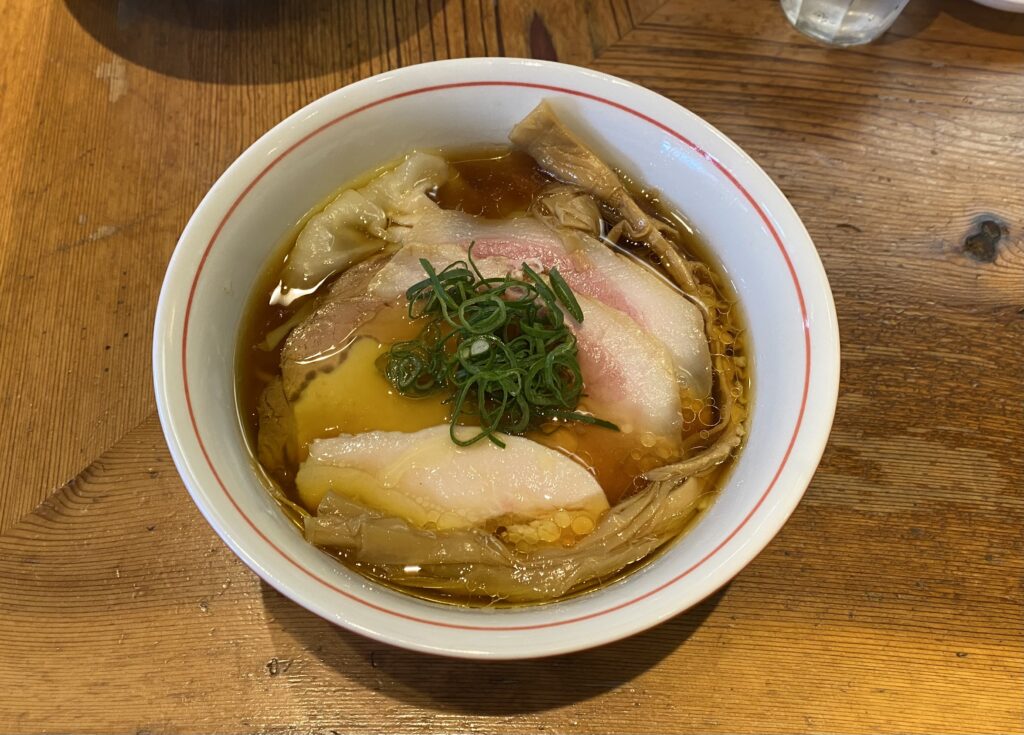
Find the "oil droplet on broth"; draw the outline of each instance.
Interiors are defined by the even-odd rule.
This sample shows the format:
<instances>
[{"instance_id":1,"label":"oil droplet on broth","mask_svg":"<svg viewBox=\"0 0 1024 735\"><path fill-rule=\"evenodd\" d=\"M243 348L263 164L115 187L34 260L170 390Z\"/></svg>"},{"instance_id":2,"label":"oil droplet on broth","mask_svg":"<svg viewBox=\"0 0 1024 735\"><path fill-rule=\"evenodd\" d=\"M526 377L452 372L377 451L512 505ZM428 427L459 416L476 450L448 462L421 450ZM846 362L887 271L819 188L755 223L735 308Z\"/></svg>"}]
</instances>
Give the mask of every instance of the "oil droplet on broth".
<instances>
[{"instance_id":1,"label":"oil droplet on broth","mask_svg":"<svg viewBox=\"0 0 1024 735\"><path fill-rule=\"evenodd\" d=\"M635 437L593 425L575 423L563 426L552 432L528 432L527 437L569 456L589 470L601 486L611 506L644 484L642 475L655 467L665 464L665 454L674 459L678 458L664 440L650 435L651 446L638 445Z\"/></svg>"}]
</instances>

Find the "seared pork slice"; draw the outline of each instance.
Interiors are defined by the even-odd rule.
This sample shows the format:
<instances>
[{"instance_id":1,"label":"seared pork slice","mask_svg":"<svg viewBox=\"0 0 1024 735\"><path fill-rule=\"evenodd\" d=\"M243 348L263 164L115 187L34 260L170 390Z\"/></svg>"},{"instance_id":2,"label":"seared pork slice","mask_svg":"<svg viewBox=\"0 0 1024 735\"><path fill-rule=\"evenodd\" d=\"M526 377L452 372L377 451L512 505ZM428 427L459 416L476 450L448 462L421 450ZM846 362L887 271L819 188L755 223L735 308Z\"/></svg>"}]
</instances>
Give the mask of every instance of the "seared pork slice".
<instances>
[{"instance_id":1,"label":"seared pork slice","mask_svg":"<svg viewBox=\"0 0 1024 735\"><path fill-rule=\"evenodd\" d=\"M357 329L384 305L385 301L369 291L369 285L378 272L390 261L391 253L373 256L347 270L333 283L312 315L293 329L287 338L282 350L281 361L283 387L288 400L295 401L307 382L318 372L332 370L340 360L344 349L349 345Z\"/></svg>"},{"instance_id":2,"label":"seared pork slice","mask_svg":"<svg viewBox=\"0 0 1024 735\"><path fill-rule=\"evenodd\" d=\"M623 434L666 442L677 450L682 425L680 396L670 354L661 342L638 327L636 323L624 314L598 301L584 297L578 297L584 318L582 323L569 322L577 338L580 369L584 379L585 391L584 404L589 411L618 425Z\"/></svg>"},{"instance_id":3,"label":"seared pork slice","mask_svg":"<svg viewBox=\"0 0 1024 735\"><path fill-rule=\"evenodd\" d=\"M408 242L420 246L446 246L445 257L455 258L454 243L465 251L472 243L474 260L478 265L495 256L518 266L525 261L537 270L546 272L556 268L573 290L621 312L635 321L642 329L660 340L670 351L680 385L698 398L707 397L711 388L711 359L702 316L698 308L662 277L629 257L614 251L579 227L552 227L530 216L494 221L454 211L439 210L424 217L409 233ZM567 207L562 213L573 222L584 223L586 218L569 214Z\"/></svg>"},{"instance_id":4,"label":"seared pork slice","mask_svg":"<svg viewBox=\"0 0 1024 735\"><path fill-rule=\"evenodd\" d=\"M376 431L314 441L296 479L304 503L315 506L328 491L339 493L388 515L398 516L420 527L444 530L485 526L490 522L514 523L550 518L559 511L582 511L590 514L589 531L608 506L603 490L585 468L558 452L526 438L508 436L505 449L485 441L462 448L451 441L447 425L409 433Z\"/></svg>"}]
</instances>

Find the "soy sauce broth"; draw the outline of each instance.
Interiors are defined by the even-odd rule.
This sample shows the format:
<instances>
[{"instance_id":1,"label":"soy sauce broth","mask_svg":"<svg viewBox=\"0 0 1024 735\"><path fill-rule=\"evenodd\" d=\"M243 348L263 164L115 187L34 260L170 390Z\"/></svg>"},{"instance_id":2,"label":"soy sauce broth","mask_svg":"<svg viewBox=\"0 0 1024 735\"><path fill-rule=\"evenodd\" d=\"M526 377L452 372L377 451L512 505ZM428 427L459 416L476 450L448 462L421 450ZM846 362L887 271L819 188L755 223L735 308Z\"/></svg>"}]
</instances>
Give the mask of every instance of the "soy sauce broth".
<instances>
[{"instance_id":1,"label":"soy sauce broth","mask_svg":"<svg viewBox=\"0 0 1024 735\"><path fill-rule=\"evenodd\" d=\"M268 261L255 288L244 318L239 343L237 375L237 397L243 424L250 443L254 447L258 428L258 400L267 385L280 371L281 343L268 350L261 347L267 335L288 321L303 305L316 298L316 294L304 297L286 307L273 303L271 298L278 286L280 273L300 231L307 221L346 189L360 185L362 181L345 183L309 211L289 232ZM445 153L455 175L432 196L441 207L491 218L504 218L526 211L536 191L551 181L527 154L505 148L485 147ZM366 175L360 180L368 180L391 166L385 166ZM321 286L318 291L326 290L330 281Z\"/></svg>"},{"instance_id":2,"label":"soy sauce broth","mask_svg":"<svg viewBox=\"0 0 1024 735\"><path fill-rule=\"evenodd\" d=\"M269 383L280 374L282 340L269 349L264 343L268 335L303 309L309 312L318 294L305 296L286 306L274 303L272 297L279 284L279 274L303 224L342 191L372 178L386 166L354 182L348 182L314 208L292 230L266 265L246 312L240 337L237 371L237 398L243 426L255 454L259 424L259 399ZM444 152L452 168L452 177L431 196L443 208L498 219L524 214L540 189L552 181L524 152L491 147ZM527 436L571 456L593 472L613 503L643 486L642 470L680 458L653 456L627 471L607 448L615 439L607 430L577 423L550 433L531 431ZM619 172L636 198L647 211L673 226L679 235L673 239L686 255L707 264L711 263L705 243L681 215L666 209L656 195L633 184ZM684 396L684 437L688 451L695 452L702 448L701 435L718 421L716 406ZM433 420L424 426L423 419L390 426L345 425L325 421L320 437L377 429L412 431L449 420L449 416L440 411L426 414ZM409 324L393 314L371 332L383 344L410 337ZM658 271L671 286L671 281L643 244L622 240L612 248ZM294 484L297 463L269 474L291 501L303 504ZM351 388L354 395L365 396L387 390L378 383L371 388L359 381L375 380L364 368ZM715 287L725 303L734 304L720 276L714 275ZM730 346L730 356L742 354L742 343ZM321 293L330 285L330 280L319 287Z\"/></svg>"},{"instance_id":3,"label":"soy sauce broth","mask_svg":"<svg viewBox=\"0 0 1024 735\"><path fill-rule=\"evenodd\" d=\"M537 192L551 180L536 164L530 156L520 151L502 148L459 151L446 156L454 171L454 175L438 189L433 198L444 209L458 210L483 217L501 219L525 213Z\"/></svg>"}]
</instances>

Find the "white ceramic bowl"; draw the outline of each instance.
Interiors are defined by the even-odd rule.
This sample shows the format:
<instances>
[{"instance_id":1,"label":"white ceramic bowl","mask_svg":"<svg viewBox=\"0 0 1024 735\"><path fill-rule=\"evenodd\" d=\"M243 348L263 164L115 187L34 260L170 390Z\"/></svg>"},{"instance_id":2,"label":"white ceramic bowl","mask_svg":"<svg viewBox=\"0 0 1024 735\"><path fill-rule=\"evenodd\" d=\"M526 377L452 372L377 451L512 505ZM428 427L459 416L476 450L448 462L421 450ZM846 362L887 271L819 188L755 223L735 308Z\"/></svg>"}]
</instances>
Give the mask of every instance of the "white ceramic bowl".
<instances>
[{"instance_id":1,"label":"white ceramic bowl","mask_svg":"<svg viewBox=\"0 0 1024 735\"><path fill-rule=\"evenodd\" d=\"M1024 13L1024 0L974 0L978 3L998 10L1020 13Z\"/></svg>"},{"instance_id":2,"label":"white ceramic bowl","mask_svg":"<svg viewBox=\"0 0 1024 735\"><path fill-rule=\"evenodd\" d=\"M237 159L205 196L183 233L169 265L158 306L153 346L156 395L163 429L178 470L200 511L233 551L264 580L302 606L337 624L379 640L420 651L474 658L524 658L567 652L606 643L646 629L687 609L726 583L765 547L792 512L812 477L829 433L837 397L839 360L837 324L829 285L811 240L796 213L764 172L731 141L695 115L662 96L621 79L566 65L514 59L470 59L423 64L379 75L338 90L300 110L264 135ZM664 194L706 237L746 308L754 366L754 404L748 441L719 499L689 533L658 560L619 582L579 598L538 607L504 610L463 609L420 601L371 583L306 543L257 480L243 436L233 395L236 340L246 300L272 249L306 210L348 179L412 149L506 142L507 131L543 98L550 98L569 124L595 143L608 160Z\"/></svg>"}]
</instances>

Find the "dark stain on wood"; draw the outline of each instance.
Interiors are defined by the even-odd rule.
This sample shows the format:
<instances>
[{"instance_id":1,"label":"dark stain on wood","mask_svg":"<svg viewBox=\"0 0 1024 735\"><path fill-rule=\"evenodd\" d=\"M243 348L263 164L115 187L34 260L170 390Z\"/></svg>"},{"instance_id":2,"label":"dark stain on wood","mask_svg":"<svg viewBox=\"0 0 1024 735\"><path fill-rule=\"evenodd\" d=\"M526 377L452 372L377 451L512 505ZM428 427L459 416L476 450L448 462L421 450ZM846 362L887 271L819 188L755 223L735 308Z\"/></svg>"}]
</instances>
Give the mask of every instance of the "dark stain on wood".
<instances>
[{"instance_id":1,"label":"dark stain on wood","mask_svg":"<svg viewBox=\"0 0 1024 735\"><path fill-rule=\"evenodd\" d=\"M552 37L543 20L538 13L534 12L529 28L530 48L531 56L536 59L555 61L559 60L557 54Z\"/></svg>"},{"instance_id":2,"label":"dark stain on wood","mask_svg":"<svg viewBox=\"0 0 1024 735\"><path fill-rule=\"evenodd\" d=\"M499 0L494 0L493 8L494 12L495 29L498 45L498 56L506 57L506 52L503 33L502 29L501 12Z\"/></svg>"},{"instance_id":3,"label":"dark stain on wood","mask_svg":"<svg viewBox=\"0 0 1024 735\"><path fill-rule=\"evenodd\" d=\"M274 677L280 674L288 671L293 661L284 659L280 659L274 657L269 660L265 666L268 672L269 676Z\"/></svg>"},{"instance_id":4,"label":"dark stain on wood","mask_svg":"<svg viewBox=\"0 0 1024 735\"><path fill-rule=\"evenodd\" d=\"M999 221L990 217L985 217L976 222L974 229L964 240L963 252L976 261L990 263L996 260L1000 243L1006 233L1006 226Z\"/></svg>"}]
</instances>

